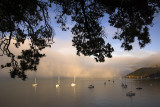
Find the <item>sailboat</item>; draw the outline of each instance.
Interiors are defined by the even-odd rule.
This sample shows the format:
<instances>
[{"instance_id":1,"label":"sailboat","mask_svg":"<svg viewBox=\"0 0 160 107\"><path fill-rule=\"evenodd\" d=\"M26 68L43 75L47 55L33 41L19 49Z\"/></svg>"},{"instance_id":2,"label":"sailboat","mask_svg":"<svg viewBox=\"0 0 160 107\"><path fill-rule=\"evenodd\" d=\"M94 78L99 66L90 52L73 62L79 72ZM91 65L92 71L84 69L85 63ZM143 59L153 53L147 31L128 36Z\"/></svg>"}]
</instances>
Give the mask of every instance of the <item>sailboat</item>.
<instances>
[{"instance_id":1,"label":"sailboat","mask_svg":"<svg viewBox=\"0 0 160 107\"><path fill-rule=\"evenodd\" d=\"M133 91L128 91L130 92L126 93L126 96L135 96L135 93L131 92Z\"/></svg>"},{"instance_id":2,"label":"sailboat","mask_svg":"<svg viewBox=\"0 0 160 107\"><path fill-rule=\"evenodd\" d=\"M143 89L140 87L135 88L138 90L139 90Z\"/></svg>"},{"instance_id":3,"label":"sailboat","mask_svg":"<svg viewBox=\"0 0 160 107\"><path fill-rule=\"evenodd\" d=\"M125 77L125 83L123 85L123 82L121 86L124 88L127 88L126 79Z\"/></svg>"},{"instance_id":4,"label":"sailboat","mask_svg":"<svg viewBox=\"0 0 160 107\"><path fill-rule=\"evenodd\" d=\"M122 85L121 83L122 88L124 85L123 80L123 76L121 79Z\"/></svg>"},{"instance_id":5,"label":"sailboat","mask_svg":"<svg viewBox=\"0 0 160 107\"><path fill-rule=\"evenodd\" d=\"M58 83L56 84L56 88L60 87L60 77L58 75Z\"/></svg>"},{"instance_id":6,"label":"sailboat","mask_svg":"<svg viewBox=\"0 0 160 107\"><path fill-rule=\"evenodd\" d=\"M127 92L126 95L126 96L130 96L131 97L136 95L134 94L136 93L132 92L132 82L131 84L131 91Z\"/></svg>"},{"instance_id":7,"label":"sailboat","mask_svg":"<svg viewBox=\"0 0 160 107\"><path fill-rule=\"evenodd\" d=\"M34 86L34 87L39 85L38 84L37 85L36 78L35 76L35 80L34 84L31 85Z\"/></svg>"},{"instance_id":8,"label":"sailboat","mask_svg":"<svg viewBox=\"0 0 160 107\"><path fill-rule=\"evenodd\" d=\"M139 83L139 87L135 88L138 90L139 90L143 89L140 87L140 81Z\"/></svg>"},{"instance_id":9,"label":"sailboat","mask_svg":"<svg viewBox=\"0 0 160 107\"><path fill-rule=\"evenodd\" d=\"M75 75L74 77L74 81L75 82L71 83L72 88L73 87L76 85L75 80Z\"/></svg>"},{"instance_id":10,"label":"sailboat","mask_svg":"<svg viewBox=\"0 0 160 107\"><path fill-rule=\"evenodd\" d=\"M94 88L94 84L93 86L92 84L87 87L89 88Z\"/></svg>"},{"instance_id":11,"label":"sailboat","mask_svg":"<svg viewBox=\"0 0 160 107\"><path fill-rule=\"evenodd\" d=\"M90 88L94 88L94 85L92 85L93 80L92 82L91 80L91 84L87 87Z\"/></svg>"}]
</instances>

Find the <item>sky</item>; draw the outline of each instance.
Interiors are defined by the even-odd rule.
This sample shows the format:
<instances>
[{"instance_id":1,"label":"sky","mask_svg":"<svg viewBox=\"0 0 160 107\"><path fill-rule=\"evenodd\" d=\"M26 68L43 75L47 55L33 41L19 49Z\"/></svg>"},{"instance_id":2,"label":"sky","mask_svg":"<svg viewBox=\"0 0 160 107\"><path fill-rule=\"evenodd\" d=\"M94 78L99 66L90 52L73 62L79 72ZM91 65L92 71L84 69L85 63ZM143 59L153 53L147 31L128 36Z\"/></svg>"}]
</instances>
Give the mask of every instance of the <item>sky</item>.
<instances>
[{"instance_id":1,"label":"sky","mask_svg":"<svg viewBox=\"0 0 160 107\"><path fill-rule=\"evenodd\" d=\"M52 28L53 26L55 32L54 43L51 48L47 48L42 51L41 53L45 53L47 57L45 57L40 60L40 64L38 65L38 69L35 75L35 72L27 71L28 77L29 78L34 77L32 76L36 75L41 78L50 78L59 76L66 77L72 77L77 76L75 77L98 78L111 78L120 77L124 76L133 71L139 68L144 67L156 66L158 63L160 66L160 47L159 49L160 44L159 39L160 41L160 35L159 37L160 32L159 27L160 29L160 15L157 15L154 21L154 26L150 28L151 43L145 46L147 47L140 49L137 43L138 42L133 43L133 50L129 51L123 51L125 50L119 46L121 46L121 42L117 40L112 41L112 38L116 30L116 29L110 26L109 25L106 20L109 16L105 16L102 20L101 23L104 27L105 32L107 36L106 43L107 41L111 42L111 43L115 50L113 53L113 57L111 58L105 58L106 61L102 63L97 63L91 55L91 57L80 55L82 56L77 56L75 47L72 46L72 38L73 36L70 30L66 31L61 31L59 25L55 24L55 19L54 21L55 14L51 10L49 14L51 18L50 23L51 21ZM24 45L22 45L20 49L16 50L14 46L10 46L10 48L13 52L17 54L21 52L21 49L25 49L28 48L28 42L26 41ZM9 70L7 69L0 70L0 77L5 77L10 78L9 75ZM0 64L3 64L5 61L10 60L6 57L1 57ZM72 22L67 22L67 26L71 27L75 24Z\"/></svg>"}]
</instances>

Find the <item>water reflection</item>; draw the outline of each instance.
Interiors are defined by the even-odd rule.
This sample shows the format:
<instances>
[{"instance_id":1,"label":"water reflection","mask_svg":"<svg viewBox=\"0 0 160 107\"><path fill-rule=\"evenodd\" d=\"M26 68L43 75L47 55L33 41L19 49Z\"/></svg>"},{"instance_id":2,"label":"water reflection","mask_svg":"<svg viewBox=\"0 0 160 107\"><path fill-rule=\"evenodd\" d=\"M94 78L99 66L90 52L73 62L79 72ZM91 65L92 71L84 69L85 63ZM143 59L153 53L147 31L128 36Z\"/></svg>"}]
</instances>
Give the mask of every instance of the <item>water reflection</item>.
<instances>
[{"instance_id":1,"label":"water reflection","mask_svg":"<svg viewBox=\"0 0 160 107\"><path fill-rule=\"evenodd\" d=\"M116 86L112 87L113 82L107 82L105 86L103 84L105 80L103 79L98 79L94 80L94 84L95 88L93 89L88 89L88 84L91 82L87 79L77 79L77 84L75 87L71 87L70 84L73 79L67 78L68 79L63 78L61 79L62 85L62 87L56 88L55 86L57 83L57 79L38 79L38 83L41 84L37 87L31 87L32 82L33 84L34 79L27 79L29 80L25 82L19 81L17 78L15 81L11 80L0 81L1 88L0 91L0 103L3 107L5 106L9 107L13 105L19 107L17 106L21 103L27 107L33 107L35 106L33 102L35 102L37 106L42 107L46 105L49 107L56 106L65 107L66 105L70 107L90 107L88 106L95 107L107 107L105 106L113 107L117 106L118 107L143 107L149 106L156 107L160 106L159 99L160 99L160 95L159 91L160 87L160 81L158 80L146 80L140 81L141 86L143 86L143 90L136 90L136 87L140 84L135 80L126 80L126 83L130 83L128 85L128 87L130 87L125 89L121 87L121 81L115 79L115 85ZM132 82L132 86L133 90L136 94L136 96L130 97L126 96L126 93L131 90L130 89L131 85L130 82ZM14 95L18 100L19 98L19 101L15 100ZM148 84L152 83L153 85L152 87ZM9 103L4 103L6 102L11 102ZM38 92L37 90L38 87Z\"/></svg>"},{"instance_id":2,"label":"water reflection","mask_svg":"<svg viewBox=\"0 0 160 107\"><path fill-rule=\"evenodd\" d=\"M59 97L60 95L60 87L56 87L56 92Z\"/></svg>"},{"instance_id":3,"label":"water reflection","mask_svg":"<svg viewBox=\"0 0 160 107\"><path fill-rule=\"evenodd\" d=\"M72 86L73 91L73 95L76 96L76 86L74 86L76 85Z\"/></svg>"},{"instance_id":4,"label":"water reflection","mask_svg":"<svg viewBox=\"0 0 160 107\"><path fill-rule=\"evenodd\" d=\"M130 102L130 107L132 107L132 100L133 100L132 96L129 96Z\"/></svg>"},{"instance_id":5,"label":"water reflection","mask_svg":"<svg viewBox=\"0 0 160 107\"><path fill-rule=\"evenodd\" d=\"M37 91L37 85L32 85L32 87L34 88L35 94Z\"/></svg>"}]
</instances>

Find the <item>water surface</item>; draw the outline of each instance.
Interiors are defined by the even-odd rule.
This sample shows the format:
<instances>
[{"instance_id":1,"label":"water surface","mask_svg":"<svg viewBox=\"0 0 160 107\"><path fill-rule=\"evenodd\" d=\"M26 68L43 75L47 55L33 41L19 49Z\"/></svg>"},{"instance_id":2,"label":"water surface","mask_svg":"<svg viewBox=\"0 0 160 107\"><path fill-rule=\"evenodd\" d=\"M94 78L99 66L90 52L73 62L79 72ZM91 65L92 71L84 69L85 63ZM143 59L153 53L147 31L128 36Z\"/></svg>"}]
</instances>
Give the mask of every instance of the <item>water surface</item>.
<instances>
[{"instance_id":1,"label":"water surface","mask_svg":"<svg viewBox=\"0 0 160 107\"><path fill-rule=\"evenodd\" d=\"M34 78L30 79L27 79L27 81L23 81L19 79L0 79L0 86L1 84L0 93L0 107L159 107L160 105L160 95L159 91L160 87L160 80L145 80L141 81L137 80L132 80L128 79L127 78L126 83L129 87L125 89L121 87L122 81L123 80L117 79L116 78L114 84L112 80L109 83L108 79L93 79L92 81L89 79L76 79L76 84L78 84L74 87L71 87L71 83L73 82L73 78L61 78L61 87L57 88L56 87L57 80L56 78L50 79L37 79L38 86L33 88L32 83L34 83ZM126 96L126 93L131 90L136 93L136 95L132 97L130 97ZM96 88L90 89L88 87L88 85L92 83L95 87ZM143 88L142 90L136 90L136 87L140 87L139 86ZM106 81L106 85L104 85L105 80Z\"/></svg>"}]
</instances>

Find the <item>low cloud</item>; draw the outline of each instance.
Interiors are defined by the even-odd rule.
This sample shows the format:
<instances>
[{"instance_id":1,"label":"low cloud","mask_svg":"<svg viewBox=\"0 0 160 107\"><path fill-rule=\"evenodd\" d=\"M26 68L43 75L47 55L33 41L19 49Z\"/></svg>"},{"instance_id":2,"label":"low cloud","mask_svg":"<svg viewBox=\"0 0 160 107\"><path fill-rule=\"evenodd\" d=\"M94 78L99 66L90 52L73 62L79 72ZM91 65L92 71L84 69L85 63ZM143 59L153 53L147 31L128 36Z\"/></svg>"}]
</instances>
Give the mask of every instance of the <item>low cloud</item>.
<instances>
[{"instance_id":1,"label":"low cloud","mask_svg":"<svg viewBox=\"0 0 160 107\"><path fill-rule=\"evenodd\" d=\"M39 70L38 72L40 77L52 77L60 75L60 76L69 77L74 77L72 76L81 77L93 77L102 78L100 77L107 78L113 78L119 76L123 76L139 68L143 67L154 66L158 64L160 64L160 61L158 60L160 57L160 56L159 52L154 52L139 50L141 51L137 51L137 54L131 53L128 55L127 51L125 56L125 52L120 56L116 56L112 58L106 58L106 61L103 63L97 63L94 59L93 57L83 56L84 55L78 56L76 54L76 50L73 46L72 48L71 42L68 42L64 43L63 41L57 40L55 42L57 41L57 44L53 45L52 49L47 49L43 52L46 53L46 57L42 59L39 66ZM140 57L136 55L142 55L143 57Z\"/></svg>"},{"instance_id":2,"label":"low cloud","mask_svg":"<svg viewBox=\"0 0 160 107\"><path fill-rule=\"evenodd\" d=\"M116 55L112 58L106 58L106 61L103 63L97 63L94 59L93 57L83 56L84 55L78 56L76 54L76 50L74 46L73 48L71 42L55 39L56 44L53 44L52 48L47 48L43 51L41 52L46 54L46 57L44 57L40 60L40 64L38 65L38 69L36 73L31 71L27 71L26 73L27 73L29 78L35 75L42 78L51 78L59 76L64 77L75 77L73 76L80 77L86 77L91 78L89 77L98 78L114 78L119 76L123 76L137 69L142 67L155 66L160 63L159 58L160 60L160 52L149 52L141 50L136 52L137 54L135 55L131 53L129 54L131 55L126 55L128 54L127 52L120 55ZM9 74L8 72L4 73L4 70L2 74L2 72L0 72L0 76L10 75ZM1 57L0 64L2 64L7 57ZM145 54L145 57L137 57L138 53L139 51L139 55L141 55Z\"/></svg>"}]
</instances>

